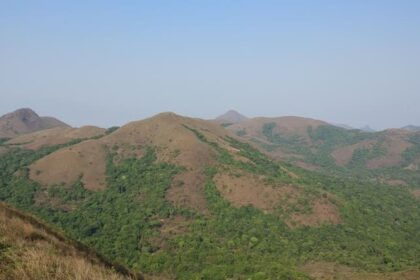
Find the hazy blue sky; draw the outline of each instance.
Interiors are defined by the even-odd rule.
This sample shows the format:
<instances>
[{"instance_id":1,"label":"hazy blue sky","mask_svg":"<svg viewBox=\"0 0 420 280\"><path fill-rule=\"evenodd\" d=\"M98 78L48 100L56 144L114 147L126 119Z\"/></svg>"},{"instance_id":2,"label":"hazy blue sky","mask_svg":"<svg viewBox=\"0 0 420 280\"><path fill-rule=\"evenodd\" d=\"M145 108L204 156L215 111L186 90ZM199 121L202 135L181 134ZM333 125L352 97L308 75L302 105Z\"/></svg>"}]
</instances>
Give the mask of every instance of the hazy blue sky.
<instances>
[{"instance_id":1,"label":"hazy blue sky","mask_svg":"<svg viewBox=\"0 0 420 280\"><path fill-rule=\"evenodd\" d=\"M41 114L56 116L73 125L92 124L103 126L119 125L131 120L140 119L162 111L173 111L184 115L211 118L233 107L248 116L264 115L268 116L299 115L358 126L369 124L376 128L396 127L411 123L420 125L420 1L388 0L308 1L228 0L108 1L102 0L38 1L0 0L0 115L20 107L31 107Z\"/></svg>"}]
</instances>

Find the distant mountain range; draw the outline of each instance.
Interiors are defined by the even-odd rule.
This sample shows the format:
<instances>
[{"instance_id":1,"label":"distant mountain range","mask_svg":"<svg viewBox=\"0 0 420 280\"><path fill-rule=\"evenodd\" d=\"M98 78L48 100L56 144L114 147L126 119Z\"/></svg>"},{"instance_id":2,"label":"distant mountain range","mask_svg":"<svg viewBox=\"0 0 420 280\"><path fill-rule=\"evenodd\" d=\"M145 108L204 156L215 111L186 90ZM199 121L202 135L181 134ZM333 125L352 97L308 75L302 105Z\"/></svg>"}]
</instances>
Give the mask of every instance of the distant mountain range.
<instances>
[{"instance_id":1,"label":"distant mountain range","mask_svg":"<svg viewBox=\"0 0 420 280\"><path fill-rule=\"evenodd\" d=\"M410 131L414 131L416 132L420 131L420 126L409 125L402 128L402 129Z\"/></svg>"},{"instance_id":2,"label":"distant mountain range","mask_svg":"<svg viewBox=\"0 0 420 280\"><path fill-rule=\"evenodd\" d=\"M343 128L348 130L352 130L356 129L366 132L376 132L376 130L372 128L368 125L358 128L353 127L349 125L343 124L332 124L338 127Z\"/></svg>"}]
</instances>

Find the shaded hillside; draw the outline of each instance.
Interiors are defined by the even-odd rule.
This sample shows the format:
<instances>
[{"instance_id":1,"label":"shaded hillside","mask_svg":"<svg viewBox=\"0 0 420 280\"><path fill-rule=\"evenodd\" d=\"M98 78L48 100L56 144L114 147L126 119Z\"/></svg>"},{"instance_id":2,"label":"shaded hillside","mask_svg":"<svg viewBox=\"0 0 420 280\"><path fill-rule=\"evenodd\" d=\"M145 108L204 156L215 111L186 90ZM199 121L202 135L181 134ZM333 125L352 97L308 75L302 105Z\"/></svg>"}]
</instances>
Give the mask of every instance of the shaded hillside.
<instances>
[{"instance_id":1,"label":"shaded hillside","mask_svg":"<svg viewBox=\"0 0 420 280\"><path fill-rule=\"evenodd\" d=\"M38 116L35 112L28 108L23 108L25 109L20 109L2 116L0 119L0 138L12 138L19 135L56 127L69 127L68 125L54 118L50 117L42 117Z\"/></svg>"},{"instance_id":2,"label":"shaded hillside","mask_svg":"<svg viewBox=\"0 0 420 280\"><path fill-rule=\"evenodd\" d=\"M74 279L105 279L115 280L124 279L144 279L139 275L135 275L122 266L112 263L85 246L67 238L35 218L3 204L0 204L0 279L9 280L32 280L55 279L59 280Z\"/></svg>"},{"instance_id":3,"label":"shaded hillside","mask_svg":"<svg viewBox=\"0 0 420 280\"><path fill-rule=\"evenodd\" d=\"M362 271L381 273L419 267L420 214L416 189L390 187L382 184L321 175L284 163L274 161L249 144L213 122L179 116L171 113L163 113L149 119L133 122L99 138L30 150L13 146L0 156L0 199L31 212L60 227L73 237L94 248L111 259L152 276L178 279L309 279L309 274L301 267L310 261L335 262ZM307 132L306 139L311 140L311 132ZM313 121L321 127L323 122Z\"/></svg>"}]
</instances>

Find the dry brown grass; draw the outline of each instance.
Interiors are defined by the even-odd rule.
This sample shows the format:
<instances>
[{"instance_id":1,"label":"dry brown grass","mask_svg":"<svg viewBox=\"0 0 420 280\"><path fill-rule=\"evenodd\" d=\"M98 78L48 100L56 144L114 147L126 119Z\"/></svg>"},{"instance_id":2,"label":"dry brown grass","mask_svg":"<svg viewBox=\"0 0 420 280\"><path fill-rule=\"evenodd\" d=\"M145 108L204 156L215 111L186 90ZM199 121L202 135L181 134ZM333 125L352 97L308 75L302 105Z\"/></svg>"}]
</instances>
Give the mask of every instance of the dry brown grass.
<instances>
[{"instance_id":1,"label":"dry brown grass","mask_svg":"<svg viewBox=\"0 0 420 280\"><path fill-rule=\"evenodd\" d=\"M331 224L335 225L340 223L341 221L340 217L340 213L336 205L332 204L328 198L319 198L311 201L312 211L311 213L306 213L304 214L300 213L296 213L292 215L291 220L287 222L289 226L294 227L295 225L314 226L320 226L324 224Z\"/></svg>"},{"instance_id":2,"label":"dry brown grass","mask_svg":"<svg viewBox=\"0 0 420 280\"><path fill-rule=\"evenodd\" d=\"M128 270L119 266L113 266L110 262L106 261L97 254L78 243L68 239L46 226L36 219L21 212L1 204L0 205L0 244L7 249L0 251L0 280L66 280L70 279L85 280L103 279L108 280L139 279L143 278L139 275L130 275ZM122 274L115 271L114 268L124 272Z\"/></svg>"},{"instance_id":3,"label":"dry brown grass","mask_svg":"<svg viewBox=\"0 0 420 280\"><path fill-rule=\"evenodd\" d=\"M268 212L275 210L279 206L278 204L285 198L296 201L300 194L300 191L296 188L292 186L274 186L270 185L261 177L237 171L235 174L224 173L220 173L215 176L214 179L216 186L224 198L231 202L233 206L238 207L250 205L261 210Z\"/></svg>"},{"instance_id":4,"label":"dry brown grass","mask_svg":"<svg viewBox=\"0 0 420 280\"><path fill-rule=\"evenodd\" d=\"M413 145L407 141L407 136L411 133L406 131L394 129L392 130L387 130L385 135L386 139L385 138L384 146L387 151L385 155L371 160L367 162L366 166L370 169L376 169L386 167L390 167L399 165L402 161L402 153L408 148Z\"/></svg>"},{"instance_id":5,"label":"dry brown grass","mask_svg":"<svg viewBox=\"0 0 420 280\"><path fill-rule=\"evenodd\" d=\"M205 176L203 170L193 170L178 174L175 176L170 188L166 191L166 199L171 202L176 206L187 206L197 210L204 214L208 214L207 202L204 191Z\"/></svg>"},{"instance_id":6,"label":"dry brown grass","mask_svg":"<svg viewBox=\"0 0 420 280\"><path fill-rule=\"evenodd\" d=\"M92 138L93 137L102 135L105 133L106 129L101 128L93 126L85 126L78 128L69 128L59 127L40 131L32 133L19 136L7 142L7 144L21 145L21 146L26 148L35 150L45 146L50 146L68 143L70 141L76 139Z\"/></svg>"},{"instance_id":7,"label":"dry brown grass","mask_svg":"<svg viewBox=\"0 0 420 280\"><path fill-rule=\"evenodd\" d=\"M281 186L274 186L268 183L264 177L245 173L240 171L234 171L230 173L220 173L213 177L217 188L225 199L226 199L236 207L248 206L249 205L268 213L272 212L279 208L287 209L289 205L297 202L304 194L303 190L300 187L287 185ZM312 213L295 213L285 220L289 227L303 226L319 226L323 224L336 224L340 223L340 214L336 205L332 204L328 196L324 197L316 197L309 199L312 209Z\"/></svg>"},{"instance_id":8,"label":"dry brown grass","mask_svg":"<svg viewBox=\"0 0 420 280\"><path fill-rule=\"evenodd\" d=\"M48 244L42 245L42 248L33 248L25 249L15 255L12 254L10 257L19 260L19 265L7 272L5 274L4 280L8 279L31 280L39 279L46 280L66 280L71 279L84 280L103 279L112 280L129 279L110 270L90 263L83 259L80 259L73 256L64 256L60 255L60 252L55 251L54 247Z\"/></svg>"},{"instance_id":9,"label":"dry brown grass","mask_svg":"<svg viewBox=\"0 0 420 280\"><path fill-rule=\"evenodd\" d=\"M40 183L45 186L55 185L63 183L68 186L74 183L80 178L86 188L92 190L97 190L105 188L105 181L106 159L107 154L106 147L97 140L88 140L73 146L61 149L37 161L30 166L30 178Z\"/></svg>"},{"instance_id":10,"label":"dry brown grass","mask_svg":"<svg viewBox=\"0 0 420 280\"><path fill-rule=\"evenodd\" d=\"M307 118L288 116L289 117L269 118L264 118L260 117L247 120L240 123L229 126L227 129L234 132L245 130L247 133L246 137L253 137L259 139L266 139L262 131L264 124L273 122L277 125L273 130L273 132L278 133L285 135L298 135L310 140L307 132L307 128L311 126L315 129L317 127L321 125L328 125L325 122L317 120Z\"/></svg>"},{"instance_id":11,"label":"dry brown grass","mask_svg":"<svg viewBox=\"0 0 420 280\"><path fill-rule=\"evenodd\" d=\"M352 145L341 147L332 152L331 156L332 155L338 165L343 166L347 165L351 160L353 156L354 151L357 149L371 149L375 143L375 141L370 140L366 140Z\"/></svg>"}]
</instances>

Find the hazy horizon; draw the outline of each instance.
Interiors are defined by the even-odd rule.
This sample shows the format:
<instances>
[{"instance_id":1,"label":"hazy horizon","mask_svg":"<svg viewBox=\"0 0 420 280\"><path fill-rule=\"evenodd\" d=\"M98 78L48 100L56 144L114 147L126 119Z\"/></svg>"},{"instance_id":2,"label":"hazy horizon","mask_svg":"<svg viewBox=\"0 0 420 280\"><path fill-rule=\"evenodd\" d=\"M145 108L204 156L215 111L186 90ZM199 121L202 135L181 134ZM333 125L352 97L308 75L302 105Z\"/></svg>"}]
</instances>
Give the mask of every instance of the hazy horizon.
<instances>
[{"instance_id":1,"label":"hazy horizon","mask_svg":"<svg viewBox=\"0 0 420 280\"><path fill-rule=\"evenodd\" d=\"M354 1L343 3L336 1L221 1L122 1L111 3L104 1L71 1L65 3L56 1L5 1L0 4L0 90L1 96L0 115L28 106L41 115L54 116L74 126L89 124L107 127L145 118L164 111L172 111L182 115L210 119L232 108L249 117L262 116L272 117L289 115L307 117L358 127L369 125L375 129L420 125L420 21L420 1Z\"/></svg>"}]
</instances>

